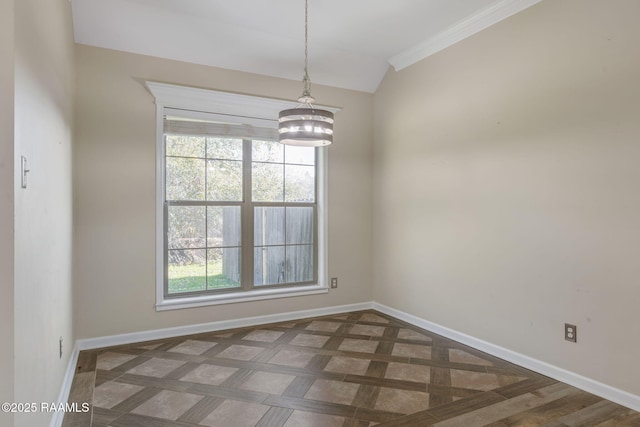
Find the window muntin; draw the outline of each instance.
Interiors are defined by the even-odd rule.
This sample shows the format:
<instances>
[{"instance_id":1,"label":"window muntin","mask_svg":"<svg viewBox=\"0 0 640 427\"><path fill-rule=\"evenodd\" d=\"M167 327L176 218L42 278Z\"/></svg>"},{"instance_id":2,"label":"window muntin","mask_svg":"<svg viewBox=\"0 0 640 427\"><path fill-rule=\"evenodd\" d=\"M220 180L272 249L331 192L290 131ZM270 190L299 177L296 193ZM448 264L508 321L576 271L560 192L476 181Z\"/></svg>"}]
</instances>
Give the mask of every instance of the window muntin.
<instances>
[{"instance_id":1,"label":"window muntin","mask_svg":"<svg viewBox=\"0 0 640 427\"><path fill-rule=\"evenodd\" d=\"M165 133L165 139L165 287L164 296L169 298L297 285L317 282L318 274L316 179L316 151L312 148L284 146L274 141L260 139L219 137L208 135Z\"/></svg>"}]
</instances>

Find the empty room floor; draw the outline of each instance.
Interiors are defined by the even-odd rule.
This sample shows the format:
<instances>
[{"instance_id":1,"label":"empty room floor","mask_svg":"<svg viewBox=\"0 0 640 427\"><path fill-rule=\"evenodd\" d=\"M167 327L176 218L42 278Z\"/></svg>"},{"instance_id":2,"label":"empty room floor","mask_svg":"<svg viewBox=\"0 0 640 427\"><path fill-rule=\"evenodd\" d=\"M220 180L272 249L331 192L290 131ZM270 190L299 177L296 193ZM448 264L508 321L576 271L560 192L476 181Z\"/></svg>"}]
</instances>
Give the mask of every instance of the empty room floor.
<instances>
[{"instance_id":1,"label":"empty room floor","mask_svg":"<svg viewBox=\"0 0 640 427\"><path fill-rule=\"evenodd\" d=\"M640 426L640 413L372 310L154 341L80 352L69 402L91 403L91 412L66 414L63 427L141 427L248 426L275 427L462 426Z\"/></svg>"}]
</instances>

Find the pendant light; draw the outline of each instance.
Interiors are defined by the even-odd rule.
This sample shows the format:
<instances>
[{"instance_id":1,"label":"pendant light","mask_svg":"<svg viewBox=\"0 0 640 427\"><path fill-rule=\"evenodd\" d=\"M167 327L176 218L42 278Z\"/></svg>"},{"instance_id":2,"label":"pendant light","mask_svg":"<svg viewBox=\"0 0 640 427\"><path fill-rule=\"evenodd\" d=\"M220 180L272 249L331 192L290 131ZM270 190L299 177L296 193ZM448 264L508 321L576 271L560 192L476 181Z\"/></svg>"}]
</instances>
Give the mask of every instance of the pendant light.
<instances>
[{"instance_id":1,"label":"pendant light","mask_svg":"<svg viewBox=\"0 0 640 427\"><path fill-rule=\"evenodd\" d=\"M308 73L308 0L305 0L305 60L303 81L304 85L302 96L298 100L300 103L296 108L284 110L279 113L279 140L281 144L289 145L313 147L330 145L333 141L333 113L329 111L316 108L312 104L315 100L311 95L311 84Z\"/></svg>"}]
</instances>

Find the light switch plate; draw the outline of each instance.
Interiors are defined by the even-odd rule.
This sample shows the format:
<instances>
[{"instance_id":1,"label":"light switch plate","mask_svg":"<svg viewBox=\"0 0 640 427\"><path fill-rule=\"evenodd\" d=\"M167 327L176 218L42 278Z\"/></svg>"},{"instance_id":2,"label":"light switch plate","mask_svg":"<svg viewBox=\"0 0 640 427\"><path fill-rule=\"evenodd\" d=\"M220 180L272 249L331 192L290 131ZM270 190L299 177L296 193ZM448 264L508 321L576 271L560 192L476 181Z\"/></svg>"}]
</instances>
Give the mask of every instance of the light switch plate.
<instances>
[{"instance_id":1,"label":"light switch plate","mask_svg":"<svg viewBox=\"0 0 640 427\"><path fill-rule=\"evenodd\" d=\"M25 156L21 156L21 188L27 188L27 174L29 171L27 168L27 160Z\"/></svg>"}]
</instances>

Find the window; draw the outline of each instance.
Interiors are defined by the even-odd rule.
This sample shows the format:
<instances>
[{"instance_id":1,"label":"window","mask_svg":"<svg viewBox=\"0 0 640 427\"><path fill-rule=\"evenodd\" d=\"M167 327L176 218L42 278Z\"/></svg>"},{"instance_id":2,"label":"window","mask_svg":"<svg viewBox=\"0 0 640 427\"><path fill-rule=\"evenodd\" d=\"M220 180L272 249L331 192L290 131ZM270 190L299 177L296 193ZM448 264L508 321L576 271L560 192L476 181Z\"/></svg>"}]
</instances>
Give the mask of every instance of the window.
<instances>
[{"instance_id":1,"label":"window","mask_svg":"<svg viewBox=\"0 0 640 427\"><path fill-rule=\"evenodd\" d=\"M155 97L158 110L158 226L157 309L166 309L326 292L325 155L323 148L283 146L276 141L277 111L291 105L280 101L151 83L146 84ZM263 118L255 112L262 107Z\"/></svg>"},{"instance_id":2,"label":"window","mask_svg":"<svg viewBox=\"0 0 640 427\"><path fill-rule=\"evenodd\" d=\"M166 297L218 290L241 288L241 217L243 193L243 139L212 137L197 135L174 134L165 126L164 142L165 146L165 198L164 203L166 228L164 246L166 252L165 291Z\"/></svg>"}]
</instances>

